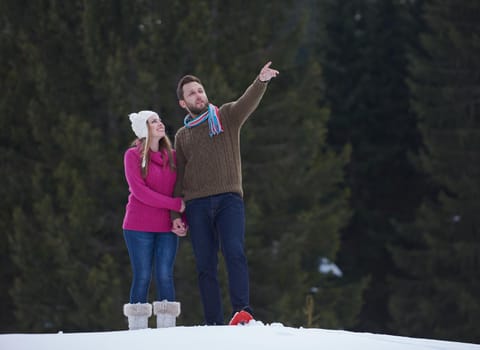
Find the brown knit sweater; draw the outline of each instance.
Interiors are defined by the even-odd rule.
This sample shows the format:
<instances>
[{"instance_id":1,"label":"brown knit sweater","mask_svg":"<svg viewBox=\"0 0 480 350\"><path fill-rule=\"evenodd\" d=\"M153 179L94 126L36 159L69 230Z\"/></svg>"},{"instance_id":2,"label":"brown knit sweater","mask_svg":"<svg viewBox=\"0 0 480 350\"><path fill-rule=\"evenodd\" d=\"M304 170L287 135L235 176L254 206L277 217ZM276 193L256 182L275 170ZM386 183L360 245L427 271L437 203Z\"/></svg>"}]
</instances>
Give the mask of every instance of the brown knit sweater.
<instances>
[{"instance_id":1,"label":"brown knit sweater","mask_svg":"<svg viewBox=\"0 0 480 350\"><path fill-rule=\"evenodd\" d=\"M261 82L257 78L247 89L243 95L236 101L224 104L219 109L219 115L224 132L211 138L207 121L193 128L181 127L175 137L175 146L177 158L177 179L174 196L183 195L185 201L217 194L229 192L235 192L243 196L240 148L240 128L251 114L257 107L267 87L267 83Z\"/></svg>"}]
</instances>

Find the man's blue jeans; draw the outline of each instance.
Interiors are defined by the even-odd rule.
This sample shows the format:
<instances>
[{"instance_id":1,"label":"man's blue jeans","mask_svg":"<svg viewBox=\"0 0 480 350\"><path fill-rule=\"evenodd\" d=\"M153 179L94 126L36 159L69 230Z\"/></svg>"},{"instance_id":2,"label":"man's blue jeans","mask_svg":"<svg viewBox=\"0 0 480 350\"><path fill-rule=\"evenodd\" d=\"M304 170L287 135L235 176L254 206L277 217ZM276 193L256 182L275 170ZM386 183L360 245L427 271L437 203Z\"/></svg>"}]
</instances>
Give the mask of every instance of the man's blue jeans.
<instances>
[{"instance_id":1,"label":"man's blue jeans","mask_svg":"<svg viewBox=\"0 0 480 350\"><path fill-rule=\"evenodd\" d=\"M132 268L133 276L130 294L130 303L147 303L149 289L152 277L152 271L154 271L156 287L156 300L162 300L175 301L175 293L173 273L175 259L178 247L178 236L171 232L154 233L128 230L124 230L124 235L130 258Z\"/></svg>"},{"instance_id":2,"label":"man's blue jeans","mask_svg":"<svg viewBox=\"0 0 480 350\"><path fill-rule=\"evenodd\" d=\"M191 200L186 203L186 214L193 249L195 257L201 296L204 310L206 325L220 325L224 323L224 319L220 288L218 280L218 252L221 248L227 268L230 299L232 304L233 312L249 307L249 281L247 260L244 252L245 230L245 212L243 200L237 193L225 193Z\"/></svg>"}]
</instances>

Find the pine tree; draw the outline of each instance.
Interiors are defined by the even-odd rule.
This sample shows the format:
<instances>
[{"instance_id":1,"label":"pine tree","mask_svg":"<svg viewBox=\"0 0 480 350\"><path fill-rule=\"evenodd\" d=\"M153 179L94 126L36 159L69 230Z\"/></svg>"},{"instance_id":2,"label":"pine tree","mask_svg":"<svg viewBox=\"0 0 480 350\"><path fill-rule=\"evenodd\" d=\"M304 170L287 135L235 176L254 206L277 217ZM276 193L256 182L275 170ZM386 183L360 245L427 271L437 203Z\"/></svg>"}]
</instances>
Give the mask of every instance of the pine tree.
<instances>
[{"instance_id":1,"label":"pine tree","mask_svg":"<svg viewBox=\"0 0 480 350\"><path fill-rule=\"evenodd\" d=\"M121 224L128 192L123 173L122 156L132 137L127 116L130 112L148 108L160 112L171 135L181 123L184 112L178 107L175 94L176 83L182 74L194 73L203 80L212 102L219 104L236 99L252 81L263 64L270 58L282 73L270 86L262 104L242 130L245 199L247 208L247 249L252 275L252 304L260 320L309 325L349 326L357 314L361 286L321 275L318 271L319 258L324 257L335 260L339 245L338 233L350 215L346 202L348 191L339 185L343 180L342 168L348 158L348 148L336 155L325 144L326 125L329 115L324 99L322 70L315 59L303 53L311 49L299 39L304 35L302 17L298 15L304 4L286 0L280 3L231 1L227 4L210 1L133 2L129 1L80 1L66 2L52 1L19 4L13 24L15 43L11 38L0 45L18 54L13 61L7 58L6 83L18 81L17 90L3 96L1 122L12 125L12 137L2 131L2 139L10 142L1 155L9 164L0 171L15 171L26 175L22 179L8 178L12 188L5 203L11 266L9 289L16 311L15 330L75 330L116 329L125 327L121 306L128 298L130 279L128 256L121 233ZM202 323L193 257L187 240L182 240L176 266L177 296L184 310L179 324ZM15 100L25 96L25 119L15 119ZM313 310L304 310L313 290ZM13 152L10 146L18 146L19 156ZM1 33L8 39L8 30ZM32 142L25 147L24 139ZM205 20L198 26L198 18Z\"/></svg>"},{"instance_id":2,"label":"pine tree","mask_svg":"<svg viewBox=\"0 0 480 350\"><path fill-rule=\"evenodd\" d=\"M410 85L413 94L412 104L418 117L425 147L418 162L422 170L429 174L432 183L438 190L437 196L426 199L418 211L414 225L403 228L404 247L394 250L395 263L403 274L393 281L394 292L390 305L393 317L393 326L400 334L479 343L480 284L477 278L480 258L480 235L477 211L480 198L478 179L480 159L479 143L480 135L480 121L478 109L478 97L480 48L478 39L480 3L438 0L426 2L425 17L428 28L421 37L421 50L412 53L410 76Z\"/></svg>"},{"instance_id":3,"label":"pine tree","mask_svg":"<svg viewBox=\"0 0 480 350\"><path fill-rule=\"evenodd\" d=\"M395 244L397 235L395 222L412 222L414 212L423 194L422 177L409 162L409 154L416 152L419 146L419 139L414 116L409 109L409 92L405 83L407 47L415 43L415 33L416 27L410 3L395 1L374 1L351 0L323 2L321 7L326 29L326 42L318 45L325 70L326 98L331 107L332 115L328 123L328 144L335 149L340 150L347 145L351 145L351 157L346 167L346 185L351 191L350 203L353 213L348 225L343 231L339 262L344 267L347 278L358 280L369 276L370 282L365 294L365 301L355 329L382 332L388 331L388 289L386 285L388 276L396 271L387 245Z\"/></svg>"},{"instance_id":4,"label":"pine tree","mask_svg":"<svg viewBox=\"0 0 480 350\"><path fill-rule=\"evenodd\" d=\"M0 190L0 196L2 200L0 206L0 280L3 287L0 291L0 298L2 302L0 308L0 330L12 330L14 322L14 305L9 289L17 272L11 258L11 252L8 243L8 234L13 228L12 208L26 203L29 191L30 183L28 177L24 175L24 169L31 167L34 156L34 149L28 146L29 130L26 126L25 104L32 96L31 80L25 78L23 73L27 64L26 59L20 55L23 38L19 35L21 27L30 20L23 11L22 4L16 1L1 1L0 6L0 28L0 53L0 88L2 92L0 96L0 175L4 182Z\"/></svg>"},{"instance_id":5,"label":"pine tree","mask_svg":"<svg viewBox=\"0 0 480 350\"><path fill-rule=\"evenodd\" d=\"M121 324L116 314L120 300L118 296L119 272L112 256L113 249L109 245L111 235L109 213L99 208L105 208L103 200L108 197L110 175L105 165L110 161L106 155L102 135L89 120L90 96L89 73L82 56L80 16L81 12L81 2L71 2L67 3L52 1L40 4L30 4L24 7L24 12L36 20L25 24L19 34L23 38L20 55L27 62L26 79L32 83L32 96L26 105L24 122L28 132L29 147L35 151L30 163L23 163L22 171L27 173L31 186L23 205L17 205L12 209L13 217L9 238L12 260L18 273L10 292L14 299L17 330L49 330L110 329Z\"/></svg>"},{"instance_id":6,"label":"pine tree","mask_svg":"<svg viewBox=\"0 0 480 350\"><path fill-rule=\"evenodd\" d=\"M257 271L252 269L252 280L261 309L257 310L260 317L268 321L279 320L290 325L345 327L352 325L360 305L361 282L354 287L321 274L318 269L322 256L335 261L339 246L339 232L350 216L347 203L348 191L339 186L343 181L343 168L348 158L348 149L337 155L326 144L326 125L329 115L325 99L324 82L321 68L312 54L309 42L305 40L308 20L305 14L310 11L307 2L301 2L290 13L289 22L285 22L274 55L274 59L281 71L279 78L272 82L255 116L245 125L247 142L244 143L245 161L245 185L247 196L247 207L252 206L253 220L249 237L255 237L252 260L263 269ZM313 301L314 308L312 317L317 324L307 322L306 299ZM350 306L347 313L339 309L341 304Z\"/></svg>"}]
</instances>

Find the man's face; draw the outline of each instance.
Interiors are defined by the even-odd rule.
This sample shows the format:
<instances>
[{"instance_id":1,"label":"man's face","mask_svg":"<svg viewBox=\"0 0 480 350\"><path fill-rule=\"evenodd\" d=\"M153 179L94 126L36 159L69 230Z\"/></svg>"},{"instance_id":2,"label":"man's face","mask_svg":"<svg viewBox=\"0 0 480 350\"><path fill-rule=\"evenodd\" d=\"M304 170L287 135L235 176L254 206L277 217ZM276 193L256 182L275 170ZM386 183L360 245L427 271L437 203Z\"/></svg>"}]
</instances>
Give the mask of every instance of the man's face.
<instances>
[{"instance_id":1,"label":"man's face","mask_svg":"<svg viewBox=\"0 0 480 350\"><path fill-rule=\"evenodd\" d=\"M188 111L191 115L198 115L202 113L208 109L208 105L209 101L207 96L202 85L196 82L191 82L183 85L183 100L179 101L180 106Z\"/></svg>"}]
</instances>

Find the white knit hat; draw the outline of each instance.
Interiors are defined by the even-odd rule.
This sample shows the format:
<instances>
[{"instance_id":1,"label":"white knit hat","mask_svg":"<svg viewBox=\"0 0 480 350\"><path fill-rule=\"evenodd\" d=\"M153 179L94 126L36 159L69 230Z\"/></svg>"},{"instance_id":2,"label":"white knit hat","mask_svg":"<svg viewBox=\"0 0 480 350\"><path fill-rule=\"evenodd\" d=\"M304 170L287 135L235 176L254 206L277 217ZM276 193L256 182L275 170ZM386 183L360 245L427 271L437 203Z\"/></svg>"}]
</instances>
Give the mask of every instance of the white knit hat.
<instances>
[{"instance_id":1,"label":"white knit hat","mask_svg":"<svg viewBox=\"0 0 480 350\"><path fill-rule=\"evenodd\" d=\"M158 117L158 113L151 111L145 110L137 113L133 113L129 114L129 118L131 122L131 127L135 134L138 138L143 138L147 137L148 133L147 121L149 117L154 116Z\"/></svg>"}]
</instances>

